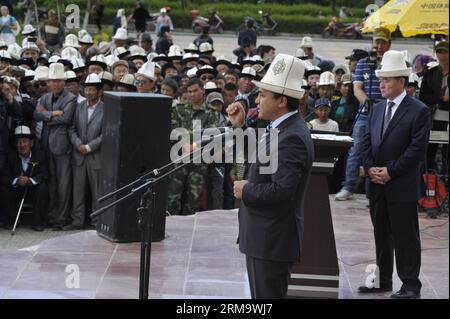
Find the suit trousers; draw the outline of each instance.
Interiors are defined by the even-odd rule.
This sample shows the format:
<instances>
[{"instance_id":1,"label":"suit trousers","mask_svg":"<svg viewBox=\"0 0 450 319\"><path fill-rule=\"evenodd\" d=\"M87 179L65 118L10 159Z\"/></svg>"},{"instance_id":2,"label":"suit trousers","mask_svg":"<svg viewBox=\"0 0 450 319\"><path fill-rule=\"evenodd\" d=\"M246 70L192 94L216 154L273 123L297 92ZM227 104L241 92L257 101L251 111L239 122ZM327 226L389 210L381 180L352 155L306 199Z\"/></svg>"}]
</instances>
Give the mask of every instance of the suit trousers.
<instances>
[{"instance_id":1,"label":"suit trousers","mask_svg":"<svg viewBox=\"0 0 450 319\"><path fill-rule=\"evenodd\" d=\"M251 295L252 299L282 299L286 298L288 287L288 281L290 277L290 273L293 263L291 262L282 262L259 259L246 255L246 263Z\"/></svg>"},{"instance_id":2,"label":"suit trousers","mask_svg":"<svg viewBox=\"0 0 450 319\"><path fill-rule=\"evenodd\" d=\"M418 221L417 202L388 202L382 194L378 199L370 200L370 211L372 222L374 229L376 252L376 258L380 273L380 287L392 287L392 281L394 250L395 252L396 264L398 276L403 281L402 289L420 292L421 284L419 277L421 262L421 247Z\"/></svg>"},{"instance_id":3,"label":"suit trousers","mask_svg":"<svg viewBox=\"0 0 450 319\"><path fill-rule=\"evenodd\" d=\"M98 196L98 192L100 179L100 170L91 169L85 160L84 165L76 166L72 166L73 170L73 209L71 214L72 220L72 224L76 226L84 226L86 213L86 193L87 185L88 183L91 195L92 203L92 211L97 210L98 206L97 202Z\"/></svg>"},{"instance_id":4,"label":"suit trousers","mask_svg":"<svg viewBox=\"0 0 450 319\"><path fill-rule=\"evenodd\" d=\"M49 150L47 150L47 156L50 176L49 183L50 198L49 213L49 222L52 224L65 225L70 214L72 193L72 182L71 159L71 155L55 155Z\"/></svg>"},{"instance_id":5,"label":"suit trousers","mask_svg":"<svg viewBox=\"0 0 450 319\"><path fill-rule=\"evenodd\" d=\"M49 195L47 186L44 182L35 186L28 186L25 202L32 202L32 226L42 226L47 216L48 198ZM18 208L25 191L24 187L1 186L0 191L0 201L5 214L3 222L7 225L13 225L18 212Z\"/></svg>"}]
</instances>

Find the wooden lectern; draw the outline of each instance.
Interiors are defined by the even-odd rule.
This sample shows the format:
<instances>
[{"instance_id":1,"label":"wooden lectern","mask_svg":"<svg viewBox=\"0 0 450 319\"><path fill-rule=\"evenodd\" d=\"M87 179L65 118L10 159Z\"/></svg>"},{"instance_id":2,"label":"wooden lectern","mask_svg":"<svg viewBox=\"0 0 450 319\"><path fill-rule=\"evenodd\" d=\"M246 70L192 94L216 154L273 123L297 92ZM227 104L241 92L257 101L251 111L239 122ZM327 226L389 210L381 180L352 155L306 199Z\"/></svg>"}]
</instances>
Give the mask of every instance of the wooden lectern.
<instances>
[{"instance_id":1,"label":"wooden lectern","mask_svg":"<svg viewBox=\"0 0 450 319\"><path fill-rule=\"evenodd\" d=\"M288 287L288 298L338 298L339 280L339 271L329 198L327 176L333 172L334 163L339 156L347 152L353 143L348 136L314 134L312 133L315 150L315 157L311 176L305 199L305 223L300 262L293 265Z\"/></svg>"}]
</instances>

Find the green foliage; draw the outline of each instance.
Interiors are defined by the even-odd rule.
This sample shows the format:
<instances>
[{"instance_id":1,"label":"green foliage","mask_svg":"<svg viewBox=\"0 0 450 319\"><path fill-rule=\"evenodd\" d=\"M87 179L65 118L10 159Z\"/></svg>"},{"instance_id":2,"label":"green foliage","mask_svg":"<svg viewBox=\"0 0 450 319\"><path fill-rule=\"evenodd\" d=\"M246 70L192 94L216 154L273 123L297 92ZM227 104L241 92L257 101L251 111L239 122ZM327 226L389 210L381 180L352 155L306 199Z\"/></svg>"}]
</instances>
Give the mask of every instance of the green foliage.
<instances>
[{"instance_id":1,"label":"green foliage","mask_svg":"<svg viewBox=\"0 0 450 319\"><path fill-rule=\"evenodd\" d=\"M244 1L240 0L185 0L186 8L182 9L182 1L174 0L144 0L145 6L150 13L157 13L161 7L167 6L171 7L170 15L176 28L191 28L192 19L189 12L194 9L198 10L205 17L211 9L217 10L224 21L226 30L234 30L241 24L245 16L250 16L256 19L260 19L258 11L270 12L278 24L278 32L303 33L321 33L323 29L343 4L353 13L353 17L342 22L356 22L364 16L364 9L367 4L373 2L372 0L338 0L300 1L296 0L274 1L267 0L257 4L257 0ZM136 0L104 0L105 7L103 20L103 24L111 25L118 9L124 8L127 15L131 15L136 5ZM71 0L38 0L38 6L45 4L50 9L56 9L58 2L63 15L65 6L75 2ZM79 0L75 3L80 7L82 18L86 9L87 0ZM318 15L320 11L325 15L325 19L319 19ZM334 2L336 12L332 7Z\"/></svg>"}]
</instances>

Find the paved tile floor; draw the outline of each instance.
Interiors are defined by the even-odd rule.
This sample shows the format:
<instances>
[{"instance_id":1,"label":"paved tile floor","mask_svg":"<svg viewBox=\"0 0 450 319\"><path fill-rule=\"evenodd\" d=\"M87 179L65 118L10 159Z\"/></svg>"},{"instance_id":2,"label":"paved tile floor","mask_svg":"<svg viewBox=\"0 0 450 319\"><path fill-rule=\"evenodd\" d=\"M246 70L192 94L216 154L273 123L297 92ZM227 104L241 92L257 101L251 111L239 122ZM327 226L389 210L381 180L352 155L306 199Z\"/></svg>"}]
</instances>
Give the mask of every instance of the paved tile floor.
<instances>
[{"instance_id":1,"label":"paved tile floor","mask_svg":"<svg viewBox=\"0 0 450 319\"><path fill-rule=\"evenodd\" d=\"M32 236L28 229L21 228L12 240L6 230L0 230L0 240L11 240L9 246L0 248L0 298L138 298L140 243L115 244L101 238L93 231L71 232L48 232L38 235L46 239L40 242L36 239L32 240L33 246L24 248L20 236ZM237 211L213 211L199 213L194 216L172 216L167 218L166 240L152 245L150 290L150 298L250 298L245 268L245 259L236 246L237 222ZM374 248L372 230L364 196L358 196L354 201L336 202L330 196L340 271L339 298L349 299L358 298L388 298L389 294L364 296L356 292L357 287L363 283L367 275L366 266L374 262ZM430 219L421 214L420 222L422 245L422 264L421 279L423 284L422 298L449 298L448 276L449 272L448 231L448 217ZM78 283L73 279L74 267L79 269L79 288L68 288ZM395 275L394 290L401 286ZM7 247L17 245L18 249ZM14 240L22 244L14 244Z\"/></svg>"}]
</instances>

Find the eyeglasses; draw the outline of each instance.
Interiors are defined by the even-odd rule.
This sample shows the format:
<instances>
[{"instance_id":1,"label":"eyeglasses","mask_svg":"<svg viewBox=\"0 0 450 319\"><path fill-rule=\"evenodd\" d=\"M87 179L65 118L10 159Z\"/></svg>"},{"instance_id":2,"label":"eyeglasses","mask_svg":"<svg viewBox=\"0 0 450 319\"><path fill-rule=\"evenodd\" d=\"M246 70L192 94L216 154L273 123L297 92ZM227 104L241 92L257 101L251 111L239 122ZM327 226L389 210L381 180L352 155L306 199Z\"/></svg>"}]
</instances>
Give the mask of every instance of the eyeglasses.
<instances>
[{"instance_id":1,"label":"eyeglasses","mask_svg":"<svg viewBox=\"0 0 450 319\"><path fill-rule=\"evenodd\" d=\"M215 77L213 76L202 76L200 79L203 81L211 81L215 79Z\"/></svg>"},{"instance_id":2,"label":"eyeglasses","mask_svg":"<svg viewBox=\"0 0 450 319\"><path fill-rule=\"evenodd\" d=\"M151 83L153 83L153 81L147 80L137 80L136 82L135 80L135 84L136 86L145 85Z\"/></svg>"}]
</instances>

